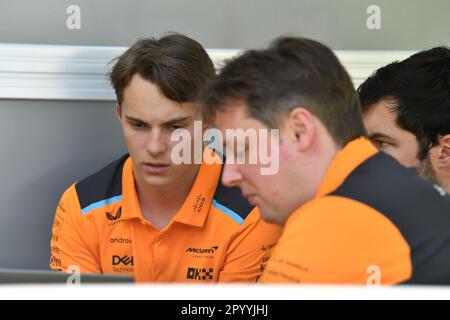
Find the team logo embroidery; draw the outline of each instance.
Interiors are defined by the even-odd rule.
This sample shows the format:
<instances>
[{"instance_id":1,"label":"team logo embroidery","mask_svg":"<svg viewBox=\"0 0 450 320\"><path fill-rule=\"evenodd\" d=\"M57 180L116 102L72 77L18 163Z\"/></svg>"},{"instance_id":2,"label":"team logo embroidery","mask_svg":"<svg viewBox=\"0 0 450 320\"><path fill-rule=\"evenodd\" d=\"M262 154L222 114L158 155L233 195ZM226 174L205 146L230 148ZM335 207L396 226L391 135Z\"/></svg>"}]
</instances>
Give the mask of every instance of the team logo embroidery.
<instances>
[{"instance_id":1,"label":"team logo embroidery","mask_svg":"<svg viewBox=\"0 0 450 320\"><path fill-rule=\"evenodd\" d=\"M193 211L196 213L200 213L207 199L200 194L195 198L195 201L193 205Z\"/></svg>"},{"instance_id":2,"label":"team logo embroidery","mask_svg":"<svg viewBox=\"0 0 450 320\"><path fill-rule=\"evenodd\" d=\"M189 267L187 270L187 274L186 278L190 280L195 280L204 281L213 280L214 269L210 268L201 268Z\"/></svg>"},{"instance_id":3,"label":"team logo embroidery","mask_svg":"<svg viewBox=\"0 0 450 320\"><path fill-rule=\"evenodd\" d=\"M106 212L107 219L114 222L120 220L122 216L122 207L119 207L119 208L114 216L112 213L113 212Z\"/></svg>"}]
</instances>

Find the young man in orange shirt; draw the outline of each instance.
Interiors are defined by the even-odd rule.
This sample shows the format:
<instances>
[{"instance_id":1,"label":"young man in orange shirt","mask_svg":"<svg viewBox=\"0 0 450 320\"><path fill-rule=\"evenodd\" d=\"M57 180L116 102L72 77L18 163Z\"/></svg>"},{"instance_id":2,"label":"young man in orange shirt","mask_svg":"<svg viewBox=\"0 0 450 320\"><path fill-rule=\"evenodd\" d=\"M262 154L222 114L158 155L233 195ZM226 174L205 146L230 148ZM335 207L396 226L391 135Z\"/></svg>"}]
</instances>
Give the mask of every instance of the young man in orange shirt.
<instances>
[{"instance_id":1,"label":"young man in orange shirt","mask_svg":"<svg viewBox=\"0 0 450 320\"><path fill-rule=\"evenodd\" d=\"M222 282L257 282L270 255L270 249L278 238L281 229L263 222L257 210L251 207L236 188L225 188L220 182L222 164L193 163L175 164L171 153L175 145L172 135L175 130L182 128L192 136L191 144L202 140L202 131L194 131L194 121L202 121L202 113L195 99L201 85L216 74L213 64L202 45L189 38L176 33L159 39L141 39L119 57L109 76L117 95L116 113L122 127L129 153L91 176L72 185L64 194L58 206L54 223L50 267L55 270L65 270L75 265L82 273L100 273L133 275L138 282L185 282L189 283ZM208 147L204 147L204 153L214 154Z\"/></svg>"}]
</instances>

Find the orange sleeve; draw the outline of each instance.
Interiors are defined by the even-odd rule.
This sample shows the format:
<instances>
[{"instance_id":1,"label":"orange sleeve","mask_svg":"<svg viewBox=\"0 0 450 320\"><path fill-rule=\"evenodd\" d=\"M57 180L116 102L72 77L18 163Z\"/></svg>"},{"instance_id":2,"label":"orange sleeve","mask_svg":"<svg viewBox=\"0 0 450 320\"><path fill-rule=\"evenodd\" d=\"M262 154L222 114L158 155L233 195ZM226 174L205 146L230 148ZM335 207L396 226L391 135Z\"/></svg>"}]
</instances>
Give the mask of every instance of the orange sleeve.
<instances>
[{"instance_id":1,"label":"orange sleeve","mask_svg":"<svg viewBox=\"0 0 450 320\"><path fill-rule=\"evenodd\" d=\"M76 190L73 184L63 195L57 207L52 232L51 246L50 269L57 271L65 271L71 266L77 266L82 273L101 273L101 268L97 258L93 252L89 248L86 243L93 235L84 230L81 211Z\"/></svg>"},{"instance_id":2,"label":"orange sleeve","mask_svg":"<svg viewBox=\"0 0 450 320\"><path fill-rule=\"evenodd\" d=\"M258 281L261 276L267 262L270 257L272 250L281 234L281 227L264 222L260 216L259 211L256 207L250 214L244 222L239 231L234 234L228 249L226 258L222 269L219 275L219 282L244 282L253 283Z\"/></svg>"},{"instance_id":3,"label":"orange sleeve","mask_svg":"<svg viewBox=\"0 0 450 320\"><path fill-rule=\"evenodd\" d=\"M332 284L395 284L405 281L412 276L412 264L410 256L410 247L396 226L383 215L374 209L362 203L346 198L334 196L326 196L312 201L301 208L292 215L286 224L284 232L275 250L262 278L262 283L299 283Z\"/></svg>"}]
</instances>

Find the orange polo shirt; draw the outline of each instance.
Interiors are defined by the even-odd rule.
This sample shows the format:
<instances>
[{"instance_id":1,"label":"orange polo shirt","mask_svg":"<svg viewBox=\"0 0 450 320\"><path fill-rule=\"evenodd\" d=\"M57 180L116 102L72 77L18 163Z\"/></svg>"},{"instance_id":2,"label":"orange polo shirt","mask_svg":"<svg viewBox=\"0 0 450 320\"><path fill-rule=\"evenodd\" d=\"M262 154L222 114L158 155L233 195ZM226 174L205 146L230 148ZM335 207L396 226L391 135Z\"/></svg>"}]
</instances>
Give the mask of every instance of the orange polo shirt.
<instances>
[{"instance_id":1,"label":"orange polo shirt","mask_svg":"<svg viewBox=\"0 0 450 320\"><path fill-rule=\"evenodd\" d=\"M150 222L143 218L136 191L132 167L132 159L126 155L95 174L71 186L64 194L57 208L52 233L50 267L55 270L65 270L72 265L79 266L82 273L98 273L128 275L133 275L138 282L185 282L189 283L224 282L256 282L261 275L273 247L281 233L281 228L263 222L257 210L252 208L242 196L238 189L223 187L220 182L222 164L202 164L189 195L171 222L163 230L157 230Z\"/></svg>"},{"instance_id":2,"label":"orange polo shirt","mask_svg":"<svg viewBox=\"0 0 450 320\"><path fill-rule=\"evenodd\" d=\"M417 176L412 170L402 167L397 161L385 154L377 151L368 140L361 138L348 143L337 155L326 172L315 198L298 208L289 218L282 235L272 255L262 279L266 283L369 284L450 284L450 197L434 186Z\"/></svg>"}]
</instances>

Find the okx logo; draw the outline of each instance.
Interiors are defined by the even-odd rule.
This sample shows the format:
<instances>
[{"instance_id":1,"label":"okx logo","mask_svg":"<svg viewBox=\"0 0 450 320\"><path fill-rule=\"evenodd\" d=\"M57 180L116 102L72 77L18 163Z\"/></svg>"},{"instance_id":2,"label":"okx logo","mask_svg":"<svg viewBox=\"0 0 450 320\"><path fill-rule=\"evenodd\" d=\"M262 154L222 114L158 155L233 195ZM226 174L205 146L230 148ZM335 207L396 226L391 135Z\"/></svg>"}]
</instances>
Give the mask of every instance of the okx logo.
<instances>
[{"instance_id":1,"label":"okx logo","mask_svg":"<svg viewBox=\"0 0 450 320\"><path fill-rule=\"evenodd\" d=\"M113 256L112 259L112 265L115 266L122 265L127 266L132 265L130 266L134 266L134 257L132 256L130 257L126 256L122 257L118 256Z\"/></svg>"},{"instance_id":2,"label":"okx logo","mask_svg":"<svg viewBox=\"0 0 450 320\"><path fill-rule=\"evenodd\" d=\"M204 268L197 268L189 267L187 271L187 279L194 280L204 281L207 280L213 280L213 276L214 270L211 268L208 269Z\"/></svg>"}]
</instances>

